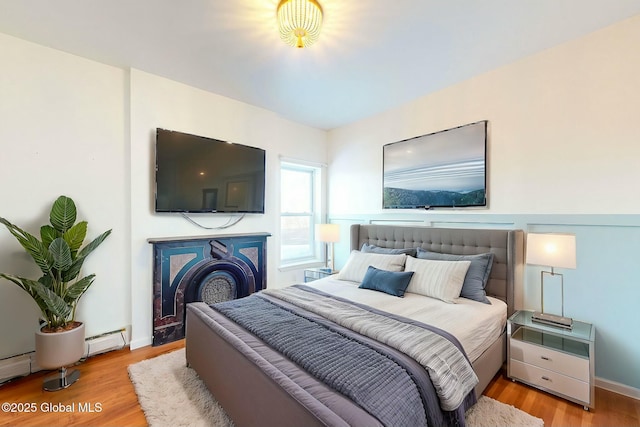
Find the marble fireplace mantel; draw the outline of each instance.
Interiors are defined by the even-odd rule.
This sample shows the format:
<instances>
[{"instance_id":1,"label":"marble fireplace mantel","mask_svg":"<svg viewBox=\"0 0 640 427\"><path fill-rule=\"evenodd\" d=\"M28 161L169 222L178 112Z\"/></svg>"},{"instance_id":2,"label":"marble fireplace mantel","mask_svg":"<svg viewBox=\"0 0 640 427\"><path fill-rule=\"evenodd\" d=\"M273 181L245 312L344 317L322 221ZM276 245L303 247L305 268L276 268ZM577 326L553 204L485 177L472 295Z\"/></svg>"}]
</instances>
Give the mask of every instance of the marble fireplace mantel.
<instances>
[{"instance_id":1,"label":"marble fireplace mantel","mask_svg":"<svg viewBox=\"0 0 640 427\"><path fill-rule=\"evenodd\" d=\"M151 238L147 241L153 245L154 262L153 277L153 345L161 345L184 337L186 304L190 302L203 301L209 304L243 297L266 288L266 239L271 233L247 233L245 234L228 234L205 236Z\"/></svg>"}]
</instances>

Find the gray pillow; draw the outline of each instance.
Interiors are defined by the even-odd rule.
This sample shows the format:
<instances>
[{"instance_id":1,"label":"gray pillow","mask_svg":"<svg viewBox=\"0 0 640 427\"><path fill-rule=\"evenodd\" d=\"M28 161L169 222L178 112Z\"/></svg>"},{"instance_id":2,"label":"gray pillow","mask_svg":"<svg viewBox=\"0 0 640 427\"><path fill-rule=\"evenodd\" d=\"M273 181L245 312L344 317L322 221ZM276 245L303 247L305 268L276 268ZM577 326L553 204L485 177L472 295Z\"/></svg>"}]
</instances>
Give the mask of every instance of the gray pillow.
<instances>
[{"instance_id":1,"label":"gray pillow","mask_svg":"<svg viewBox=\"0 0 640 427\"><path fill-rule=\"evenodd\" d=\"M416 257L416 252L417 248L400 248L396 249L392 248L385 248L374 245L369 245L371 244L364 243L361 249L361 252L366 253L391 254L406 254L410 256Z\"/></svg>"},{"instance_id":2,"label":"gray pillow","mask_svg":"<svg viewBox=\"0 0 640 427\"><path fill-rule=\"evenodd\" d=\"M485 290L490 274L493 262L494 253L486 253L474 255L458 255L432 252L421 248L417 248L417 258L433 260L461 261L463 260L472 261L465 277L460 296L490 305L490 301L487 299Z\"/></svg>"}]
</instances>

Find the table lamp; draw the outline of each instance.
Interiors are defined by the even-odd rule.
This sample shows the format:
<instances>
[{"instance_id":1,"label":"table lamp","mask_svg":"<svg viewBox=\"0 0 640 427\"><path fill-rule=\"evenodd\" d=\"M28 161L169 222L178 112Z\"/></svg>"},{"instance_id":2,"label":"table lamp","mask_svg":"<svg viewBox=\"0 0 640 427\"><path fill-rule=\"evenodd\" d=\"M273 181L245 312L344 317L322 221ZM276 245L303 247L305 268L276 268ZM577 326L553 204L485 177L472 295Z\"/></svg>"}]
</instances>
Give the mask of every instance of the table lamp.
<instances>
[{"instance_id":1,"label":"table lamp","mask_svg":"<svg viewBox=\"0 0 640 427\"><path fill-rule=\"evenodd\" d=\"M329 272L332 272L334 268L333 245L335 242L339 242L340 236L340 226L337 224L316 224L315 233L316 240L327 244L327 248L326 267Z\"/></svg>"},{"instance_id":2,"label":"table lamp","mask_svg":"<svg viewBox=\"0 0 640 427\"><path fill-rule=\"evenodd\" d=\"M541 271L541 311L533 313L532 321L543 323L568 329L572 328L572 319L564 316L564 302L563 275L554 271L554 268L563 268L576 269L576 250L575 235L567 234L543 233L527 233L526 256L526 263L532 265L537 265L550 267L551 271ZM561 303L562 311L560 316L544 312L544 278L545 274L560 277L561 295Z\"/></svg>"}]
</instances>

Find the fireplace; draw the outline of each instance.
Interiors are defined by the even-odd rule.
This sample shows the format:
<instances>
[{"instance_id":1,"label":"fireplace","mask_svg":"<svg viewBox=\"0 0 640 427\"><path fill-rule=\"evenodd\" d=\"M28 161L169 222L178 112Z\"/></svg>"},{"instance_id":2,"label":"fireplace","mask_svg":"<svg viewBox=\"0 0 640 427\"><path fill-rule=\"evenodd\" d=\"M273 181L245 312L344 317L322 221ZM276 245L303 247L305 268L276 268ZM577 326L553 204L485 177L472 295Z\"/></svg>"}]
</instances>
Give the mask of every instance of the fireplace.
<instances>
[{"instance_id":1,"label":"fireplace","mask_svg":"<svg viewBox=\"0 0 640 427\"><path fill-rule=\"evenodd\" d=\"M153 332L153 345L156 346L184 338L185 328L185 307L187 303L201 301L211 304L228 300L245 297L266 287L266 239L270 234L266 233L225 235L186 238L148 239L153 246L154 259Z\"/></svg>"}]
</instances>

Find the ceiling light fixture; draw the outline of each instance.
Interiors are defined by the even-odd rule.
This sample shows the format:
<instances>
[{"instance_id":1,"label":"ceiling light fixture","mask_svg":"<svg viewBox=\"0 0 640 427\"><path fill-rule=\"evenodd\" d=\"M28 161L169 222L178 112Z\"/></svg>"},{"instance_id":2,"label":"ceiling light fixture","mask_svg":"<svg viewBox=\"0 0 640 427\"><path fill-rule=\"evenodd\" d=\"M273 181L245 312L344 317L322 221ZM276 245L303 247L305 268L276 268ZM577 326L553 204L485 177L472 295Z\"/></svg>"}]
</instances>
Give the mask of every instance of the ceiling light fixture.
<instances>
[{"instance_id":1,"label":"ceiling light fixture","mask_svg":"<svg viewBox=\"0 0 640 427\"><path fill-rule=\"evenodd\" d=\"M321 29L323 13L322 8L316 0L281 0L278 5L277 10L277 17L281 38L288 44L299 48L308 47L317 41Z\"/></svg>"}]
</instances>

